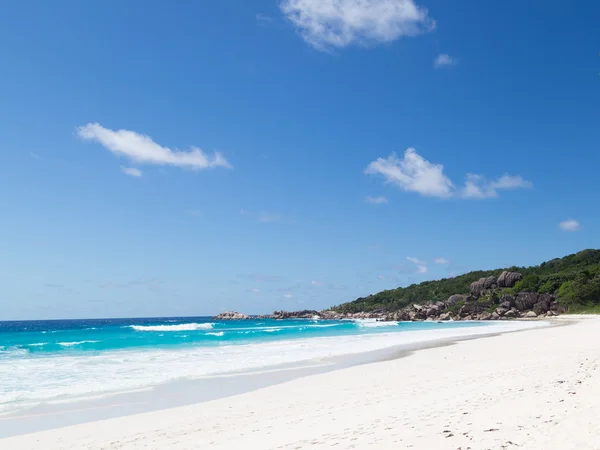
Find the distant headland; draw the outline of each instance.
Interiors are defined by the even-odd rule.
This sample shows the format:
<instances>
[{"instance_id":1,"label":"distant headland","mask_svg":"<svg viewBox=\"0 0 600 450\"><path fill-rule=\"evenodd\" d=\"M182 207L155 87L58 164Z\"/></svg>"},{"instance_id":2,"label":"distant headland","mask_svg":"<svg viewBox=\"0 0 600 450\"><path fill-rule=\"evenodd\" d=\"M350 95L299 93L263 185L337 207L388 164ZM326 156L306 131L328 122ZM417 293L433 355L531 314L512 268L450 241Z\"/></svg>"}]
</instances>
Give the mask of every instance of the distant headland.
<instances>
[{"instance_id":1,"label":"distant headland","mask_svg":"<svg viewBox=\"0 0 600 450\"><path fill-rule=\"evenodd\" d=\"M515 267L485 271L476 271L455 277L415 284L407 287L388 290L333 307L327 310L276 311L268 315L250 316L236 312L226 312L215 316L215 320L240 320L252 318L341 320L346 319L373 319L389 321L506 320L510 319L550 317L568 312L596 312L600 310L600 250L589 249L561 258L554 259L533 267Z\"/></svg>"}]
</instances>

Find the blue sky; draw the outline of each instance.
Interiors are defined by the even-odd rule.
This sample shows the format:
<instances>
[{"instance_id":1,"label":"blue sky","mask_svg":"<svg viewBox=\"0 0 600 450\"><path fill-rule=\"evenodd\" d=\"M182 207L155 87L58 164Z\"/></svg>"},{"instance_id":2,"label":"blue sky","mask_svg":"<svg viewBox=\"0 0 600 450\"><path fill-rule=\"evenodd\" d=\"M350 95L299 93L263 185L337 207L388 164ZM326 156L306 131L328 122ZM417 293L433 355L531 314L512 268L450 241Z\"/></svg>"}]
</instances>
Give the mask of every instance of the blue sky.
<instances>
[{"instance_id":1,"label":"blue sky","mask_svg":"<svg viewBox=\"0 0 600 450\"><path fill-rule=\"evenodd\" d=\"M255 314L280 309L323 308L381 290L476 269L533 264L597 245L600 124L600 2L544 0L491 2L427 0L282 0L198 2L186 1L62 2L8 2L0 15L0 155L1 315L2 319L213 314L230 308Z\"/></svg>"}]
</instances>

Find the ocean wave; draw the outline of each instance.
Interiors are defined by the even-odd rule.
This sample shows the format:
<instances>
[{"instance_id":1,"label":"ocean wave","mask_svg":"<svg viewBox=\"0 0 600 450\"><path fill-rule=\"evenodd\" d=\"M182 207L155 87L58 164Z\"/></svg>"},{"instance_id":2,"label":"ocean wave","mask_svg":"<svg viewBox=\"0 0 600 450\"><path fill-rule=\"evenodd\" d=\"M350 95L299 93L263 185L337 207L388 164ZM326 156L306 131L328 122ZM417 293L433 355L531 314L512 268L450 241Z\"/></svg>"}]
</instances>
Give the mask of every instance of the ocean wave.
<instances>
[{"instance_id":1,"label":"ocean wave","mask_svg":"<svg viewBox=\"0 0 600 450\"><path fill-rule=\"evenodd\" d=\"M32 347L39 347L49 344L46 342L42 342L44 343L39 343L27 344L27 346Z\"/></svg>"},{"instance_id":2,"label":"ocean wave","mask_svg":"<svg viewBox=\"0 0 600 450\"><path fill-rule=\"evenodd\" d=\"M268 329L263 330L266 332L272 333L270 332L275 332L280 331L283 329L281 328L270 328Z\"/></svg>"},{"instance_id":3,"label":"ocean wave","mask_svg":"<svg viewBox=\"0 0 600 450\"><path fill-rule=\"evenodd\" d=\"M221 337L225 334L224 333L223 331L219 332L214 332L204 333L207 335Z\"/></svg>"},{"instance_id":4,"label":"ocean wave","mask_svg":"<svg viewBox=\"0 0 600 450\"><path fill-rule=\"evenodd\" d=\"M146 326L136 325L129 325L128 327L136 331L154 332L159 331L165 332L166 331L184 331L205 330L212 329L215 324L213 323L187 323L189 324L167 325Z\"/></svg>"},{"instance_id":5,"label":"ocean wave","mask_svg":"<svg viewBox=\"0 0 600 450\"><path fill-rule=\"evenodd\" d=\"M82 340L84 341L65 342L58 342L58 345L65 347L70 347L88 343L96 343L100 341L94 340Z\"/></svg>"},{"instance_id":6,"label":"ocean wave","mask_svg":"<svg viewBox=\"0 0 600 450\"><path fill-rule=\"evenodd\" d=\"M43 402L67 400L87 396L102 396L155 386L171 381L185 379L200 379L211 376L230 375L259 370L279 369L284 364L328 362L327 358L341 355L368 352L390 347L438 340L531 328L542 326L547 322L530 322L501 321L474 327L459 323L452 326L432 324L432 329L424 329L421 323L380 330L375 333L367 329L360 330L356 324L348 323L347 328L356 327L354 335L320 337L301 339L279 340L285 333L271 335L271 339L243 345L185 346L177 351L163 348L131 348L127 350L96 352L77 351L87 346L72 348L44 358L31 357L28 351L11 347L7 353L0 352L0 415L3 408L13 411ZM13 351L23 354L13 355Z\"/></svg>"},{"instance_id":7,"label":"ocean wave","mask_svg":"<svg viewBox=\"0 0 600 450\"><path fill-rule=\"evenodd\" d=\"M363 328L376 328L383 327L398 326L400 322L386 321L378 321L374 319L360 319L353 321L357 326Z\"/></svg>"}]
</instances>

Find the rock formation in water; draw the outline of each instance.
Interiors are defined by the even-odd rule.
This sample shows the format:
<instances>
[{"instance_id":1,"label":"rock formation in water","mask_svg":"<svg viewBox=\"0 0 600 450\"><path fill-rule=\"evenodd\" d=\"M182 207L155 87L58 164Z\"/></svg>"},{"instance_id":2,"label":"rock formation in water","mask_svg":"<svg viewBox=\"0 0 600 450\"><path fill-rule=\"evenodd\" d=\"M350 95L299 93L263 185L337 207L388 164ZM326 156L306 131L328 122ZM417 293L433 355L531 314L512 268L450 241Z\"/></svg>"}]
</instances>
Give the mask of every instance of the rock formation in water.
<instances>
[{"instance_id":1,"label":"rock formation in water","mask_svg":"<svg viewBox=\"0 0 600 450\"><path fill-rule=\"evenodd\" d=\"M243 320L248 319L251 317L250 316L238 312L230 311L228 312L224 312L217 315L212 318L215 320Z\"/></svg>"}]
</instances>

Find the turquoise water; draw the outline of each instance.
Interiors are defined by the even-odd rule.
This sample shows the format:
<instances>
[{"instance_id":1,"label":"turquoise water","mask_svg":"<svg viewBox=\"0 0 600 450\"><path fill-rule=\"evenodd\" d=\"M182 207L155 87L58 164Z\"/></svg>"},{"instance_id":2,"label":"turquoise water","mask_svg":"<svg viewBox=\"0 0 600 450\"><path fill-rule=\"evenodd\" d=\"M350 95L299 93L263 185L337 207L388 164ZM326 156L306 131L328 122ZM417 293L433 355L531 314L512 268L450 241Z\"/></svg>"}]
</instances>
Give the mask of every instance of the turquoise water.
<instances>
[{"instance_id":1,"label":"turquoise water","mask_svg":"<svg viewBox=\"0 0 600 450\"><path fill-rule=\"evenodd\" d=\"M20 413L22 410L43 404L61 403L147 389L176 380L200 380L207 377L274 370L283 364L319 365L328 364L330 357L377 350L393 346L489 332L491 328L507 325L472 322L426 322L404 323L371 321L269 320L215 321L205 317L190 318L73 320L51 321L0 322L0 414Z\"/></svg>"},{"instance_id":2,"label":"turquoise water","mask_svg":"<svg viewBox=\"0 0 600 450\"><path fill-rule=\"evenodd\" d=\"M0 358L31 356L38 354L63 354L156 348L172 349L193 346L205 346L240 345L289 339L383 333L434 329L438 327L474 327L482 324L474 322L459 322L440 324L429 322L406 323L366 321L272 320L214 321L207 317L190 318L69 320L49 321L0 322Z\"/></svg>"}]
</instances>

